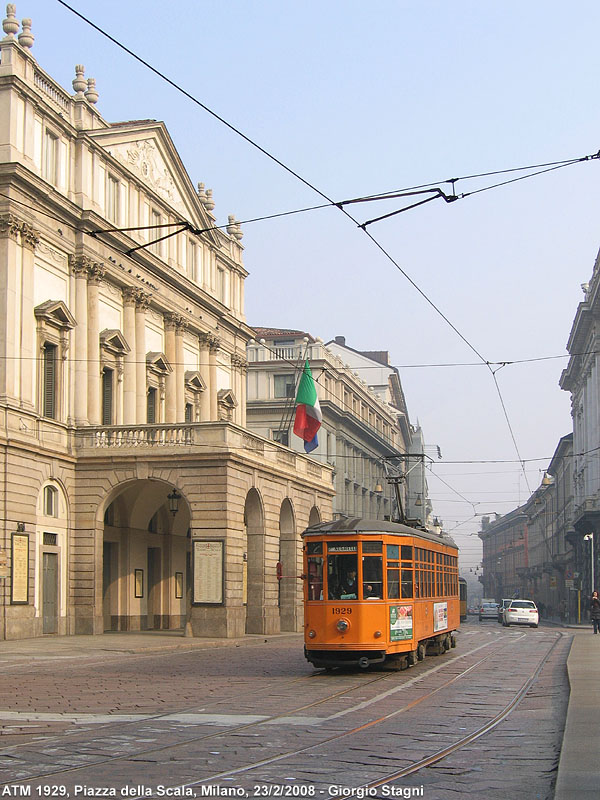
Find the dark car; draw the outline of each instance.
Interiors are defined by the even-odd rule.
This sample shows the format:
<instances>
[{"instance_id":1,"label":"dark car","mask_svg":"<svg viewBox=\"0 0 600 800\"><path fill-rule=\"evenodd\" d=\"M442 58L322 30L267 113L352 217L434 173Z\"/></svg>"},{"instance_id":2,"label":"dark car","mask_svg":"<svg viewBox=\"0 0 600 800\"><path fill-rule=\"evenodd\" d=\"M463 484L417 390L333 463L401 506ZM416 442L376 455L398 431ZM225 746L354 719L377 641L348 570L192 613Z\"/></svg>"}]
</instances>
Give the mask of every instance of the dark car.
<instances>
[{"instance_id":1,"label":"dark car","mask_svg":"<svg viewBox=\"0 0 600 800\"><path fill-rule=\"evenodd\" d=\"M503 613L505 609L509 607L512 601L512 598L503 598L498 608L498 623L504 623L504 617Z\"/></svg>"},{"instance_id":2,"label":"dark car","mask_svg":"<svg viewBox=\"0 0 600 800\"><path fill-rule=\"evenodd\" d=\"M484 619L497 619L498 611L498 604L494 602L483 602L479 610L479 621L482 621Z\"/></svg>"}]
</instances>

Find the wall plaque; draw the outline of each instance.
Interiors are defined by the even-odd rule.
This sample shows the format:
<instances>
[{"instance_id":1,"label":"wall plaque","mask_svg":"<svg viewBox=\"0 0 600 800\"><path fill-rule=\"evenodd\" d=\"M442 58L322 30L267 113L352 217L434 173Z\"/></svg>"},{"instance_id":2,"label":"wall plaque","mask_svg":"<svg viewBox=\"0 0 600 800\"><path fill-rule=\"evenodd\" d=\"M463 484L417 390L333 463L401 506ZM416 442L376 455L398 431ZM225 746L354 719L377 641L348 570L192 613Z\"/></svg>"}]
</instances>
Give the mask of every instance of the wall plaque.
<instances>
[{"instance_id":1,"label":"wall plaque","mask_svg":"<svg viewBox=\"0 0 600 800\"><path fill-rule=\"evenodd\" d=\"M29 584L29 535L22 533L12 533L11 585L11 604L28 604Z\"/></svg>"},{"instance_id":2,"label":"wall plaque","mask_svg":"<svg viewBox=\"0 0 600 800\"><path fill-rule=\"evenodd\" d=\"M223 604L223 564L224 542L219 540L207 541L194 540L193 545L193 604Z\"/></svg>"}]
</instances>

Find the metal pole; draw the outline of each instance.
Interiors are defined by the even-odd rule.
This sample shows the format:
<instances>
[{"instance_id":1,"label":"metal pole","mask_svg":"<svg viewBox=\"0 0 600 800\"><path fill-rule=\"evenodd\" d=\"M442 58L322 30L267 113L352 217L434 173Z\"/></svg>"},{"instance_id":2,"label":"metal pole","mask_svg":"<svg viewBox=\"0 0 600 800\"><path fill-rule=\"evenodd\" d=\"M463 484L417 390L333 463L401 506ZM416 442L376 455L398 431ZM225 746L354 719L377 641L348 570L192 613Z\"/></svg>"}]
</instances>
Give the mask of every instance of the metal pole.
<instances>
[{"instance_id":1,"label":"metal pole","mask_svg":"<svg viewBox=\"0 0 600 800\"><path fill-rule=\"evenodd\" d=\"M591 588L591 592L593 592L595 588L595 574L594 551L594 533L590 534L591 550L591 580L592 584Z\"/></svg>"}]
</instances>

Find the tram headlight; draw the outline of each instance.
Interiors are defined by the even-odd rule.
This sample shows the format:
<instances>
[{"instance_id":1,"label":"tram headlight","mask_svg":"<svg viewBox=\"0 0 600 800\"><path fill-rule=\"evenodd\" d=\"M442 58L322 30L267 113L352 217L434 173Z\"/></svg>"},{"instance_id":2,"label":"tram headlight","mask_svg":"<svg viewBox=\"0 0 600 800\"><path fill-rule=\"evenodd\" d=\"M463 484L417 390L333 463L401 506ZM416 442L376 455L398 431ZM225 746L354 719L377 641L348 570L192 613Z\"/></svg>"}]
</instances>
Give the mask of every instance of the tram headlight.
<instances>
[{"instance_id":1,"label":"tram headlight","mask_svg":"<svg viewBox=\"0 0 600 800\"><path fill-rule=\"evenodd\" d=\"M336 627L339 632L344 633L348 630L350 626L349 622L345 619L341 619L336 623Z\"/></svg>"},{"instance_id":2,"label":"tram headlight","mask_svg":"<svg viewBox=\"0 0 600 800\"><path fill-rule=\"evenodd\" d=\"M316 631L312 629L308 631L308 637L311 638L311 639L316 637Z\"/></svg>"}]
</instances>

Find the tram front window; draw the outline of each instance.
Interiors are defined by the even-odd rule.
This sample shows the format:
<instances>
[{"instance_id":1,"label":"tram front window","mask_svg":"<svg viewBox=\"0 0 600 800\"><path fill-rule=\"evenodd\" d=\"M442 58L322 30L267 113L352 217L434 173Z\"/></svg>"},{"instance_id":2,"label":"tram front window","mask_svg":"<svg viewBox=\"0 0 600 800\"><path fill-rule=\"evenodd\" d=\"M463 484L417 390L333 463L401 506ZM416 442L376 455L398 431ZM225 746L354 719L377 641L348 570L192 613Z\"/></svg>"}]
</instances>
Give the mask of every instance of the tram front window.
<instances>
[{"instance_id":1,"label":"tram front window","mask_svg":"<svg viewBox=\"0 0 600 800\"><path fill-rule=\"evenodd\" d=\"M323 600L323 558L320 556L308 556L308 600Z\"/></svg>"},{"instance_id":2,"label":"tram front window","mask_svg":"<svg viewBox=\"0 0 600 800\"><path fill-rule=\"evenodd\" d=\"M382 599L383 595L383 581L382 556L368 556L362 558L363 576L363 599Z\"/></svg>"},{"instance_id":3,"label":"tram front window","mask_svg":"<svg viewBox=\"0 0 600 800\"><path fill-rule=\"evenodd\" d=\"M357 599L358 595L357 580L357 548L355 543L340 543L328 546L327 567L327 576L328 596L329 600L346 600Z\"/></svg>"}]
</instances>

